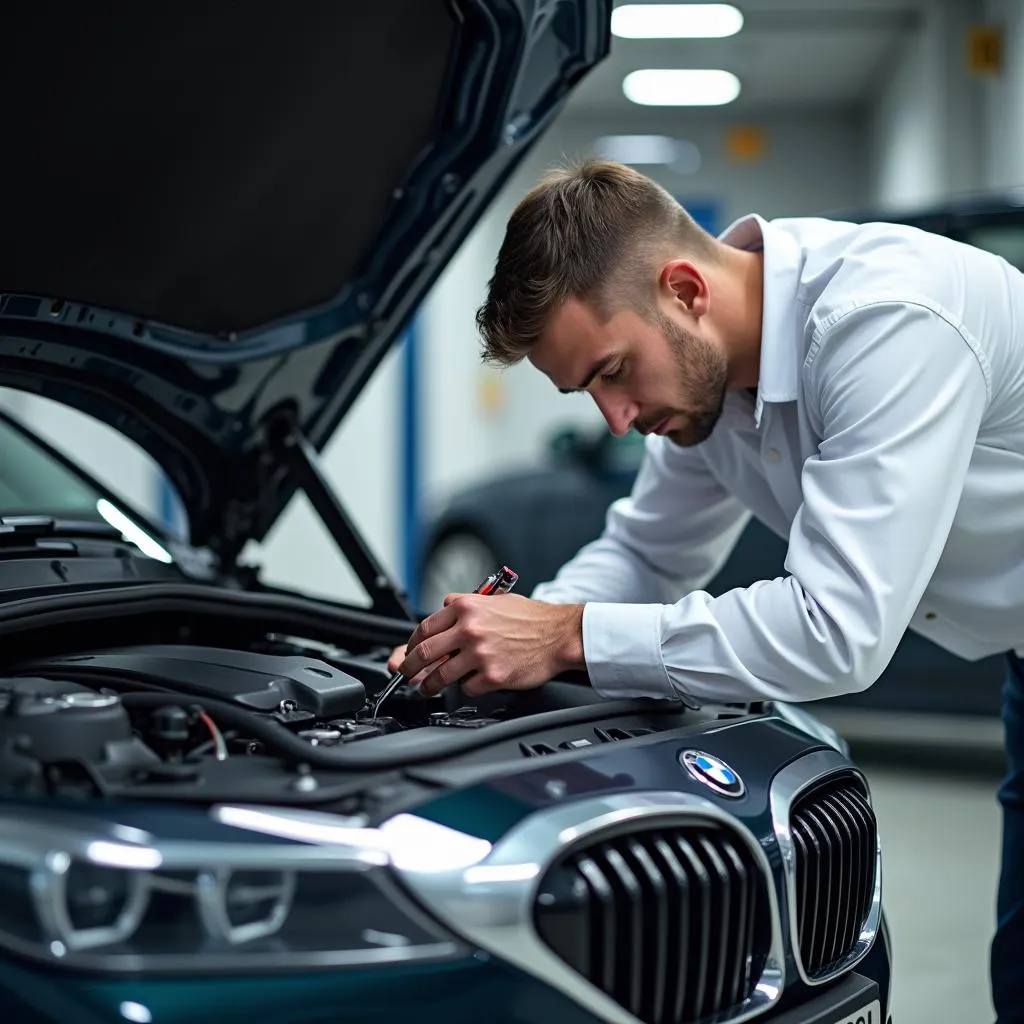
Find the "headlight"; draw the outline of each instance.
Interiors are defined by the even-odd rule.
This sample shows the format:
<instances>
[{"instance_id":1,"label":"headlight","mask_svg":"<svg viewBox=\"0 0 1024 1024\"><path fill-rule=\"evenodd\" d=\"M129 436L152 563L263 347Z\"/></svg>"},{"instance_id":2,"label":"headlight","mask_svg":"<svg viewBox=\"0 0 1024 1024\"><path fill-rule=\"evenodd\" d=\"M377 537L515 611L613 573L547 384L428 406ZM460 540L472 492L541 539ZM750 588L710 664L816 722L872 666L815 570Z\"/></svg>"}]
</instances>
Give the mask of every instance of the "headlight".
<instances>
[{"instance_id":1,"label":"headlight","mask_svg":"<svg viewBox=\"0 0 1024 1024\"><path fill-rule=\"evenodd\" d=\"M20 955L79 970L154 973L183 970L194 973L373 964L445 959L467 955L466 948L405 896L393 880L390 866L429 842L449 866L484 857L490 845L458 833L413 816L400 816L380 830L349 824L341 817L253 808L225 807L212 810L214 820L178 809L162 809L156 819L168 828L158 837L127 824L99 821L90 813L63 815L38 809L0 812L0 947ZM393 823L405 819L406 835Z\"/></svg>"}]
</instances>

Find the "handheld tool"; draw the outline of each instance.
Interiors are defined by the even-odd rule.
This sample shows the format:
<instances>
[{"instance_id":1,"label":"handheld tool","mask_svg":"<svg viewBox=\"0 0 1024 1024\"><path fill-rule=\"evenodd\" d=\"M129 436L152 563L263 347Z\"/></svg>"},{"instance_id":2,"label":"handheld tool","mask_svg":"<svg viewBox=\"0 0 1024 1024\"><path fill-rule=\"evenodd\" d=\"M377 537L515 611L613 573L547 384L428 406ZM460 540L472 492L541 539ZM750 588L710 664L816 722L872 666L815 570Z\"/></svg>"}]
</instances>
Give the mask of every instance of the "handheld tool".
<instances>
[{"instance_id":1,"label":"handheld tool","mask_svg":"<svg viewBox=\"0 0 1024 1024\"><path fill-rule=\"evenodd\" d=\"M473 592L477 594L490 595L510 592L515 586L518 580L518 573L507 566L502 566L487 576ZM372 705L372 711L373 717L378 717L380 709L393 692L405 681L405 676L400 672L396 672L377 695Z\"/></svg>"}]
</instances>

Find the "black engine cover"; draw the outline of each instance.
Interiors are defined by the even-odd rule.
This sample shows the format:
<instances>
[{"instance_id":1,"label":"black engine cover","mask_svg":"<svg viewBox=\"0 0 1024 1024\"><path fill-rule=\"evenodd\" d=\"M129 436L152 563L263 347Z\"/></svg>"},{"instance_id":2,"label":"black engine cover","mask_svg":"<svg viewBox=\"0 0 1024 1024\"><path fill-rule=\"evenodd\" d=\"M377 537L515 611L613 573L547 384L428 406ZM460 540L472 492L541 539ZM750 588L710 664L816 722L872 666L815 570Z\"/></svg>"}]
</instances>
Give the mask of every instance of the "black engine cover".
<instances>
[{"instance_id":1,"label":"black engine cover","mask_svg":"<svg viewBox=\"0 0 1024 1024\"><path fill-rule=\"evenodd\" d=\"M355 714L365 705L366 689L358 679L316 658L254 653L199 646L150 645L115 649L34 662L20 671L51 675L99 686L105 677L132 680L179 692L230 701L257 712L273 712L286 700L322 719L340 718Z\"/></svg>"}]
</instances>

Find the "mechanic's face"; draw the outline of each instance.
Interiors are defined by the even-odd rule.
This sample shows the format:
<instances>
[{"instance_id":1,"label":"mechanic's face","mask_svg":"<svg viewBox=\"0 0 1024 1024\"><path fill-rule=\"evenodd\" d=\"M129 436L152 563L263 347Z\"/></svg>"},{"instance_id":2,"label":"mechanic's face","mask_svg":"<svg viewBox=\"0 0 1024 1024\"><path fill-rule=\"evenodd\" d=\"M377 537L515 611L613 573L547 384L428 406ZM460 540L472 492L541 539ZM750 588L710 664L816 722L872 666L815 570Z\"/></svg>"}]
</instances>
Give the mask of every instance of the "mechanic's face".
<instances>
[{"instance_id":1,"label":"mechanic's face","mask_svg":"<svg viewBox=\"0 0 1024 1024\"><path fill-rule=\"evenodd\" d=\"M692 331L697 322L671 302L646 317L626 308L603 323L590 306L578 300L568 300L556 314L531 351L530 361L565 392L589 392L615 436L623 436L629 429L665 435L680 446L696 445L707 439L721 414L726 389L727 359L720 343Z\"/></svg>"}]
</instances>

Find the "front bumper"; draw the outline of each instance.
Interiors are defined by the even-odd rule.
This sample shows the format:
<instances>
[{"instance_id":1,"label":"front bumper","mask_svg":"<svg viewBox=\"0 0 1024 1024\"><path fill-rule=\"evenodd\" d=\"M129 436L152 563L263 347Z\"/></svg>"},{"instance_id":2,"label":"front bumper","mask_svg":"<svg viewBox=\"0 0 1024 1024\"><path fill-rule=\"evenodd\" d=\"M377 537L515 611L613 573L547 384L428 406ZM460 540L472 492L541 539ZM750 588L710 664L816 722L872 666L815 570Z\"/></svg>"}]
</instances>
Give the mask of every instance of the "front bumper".
<instances>
[{"instance_id":1,"label":"front bumper","mask_svg":"<svg viewBox=\"0 0 1024 1024\"><path fill-rule=\"evenodd\" d=\"M56 978L40 970L0 963L0 1015L6 1024L108 1024L185 1024L198 1020L229 1024L319 1024L348 1021L364 1024L435 1024L478 1024L483 1017L491 1024L532 1024L553 1020L563 1024L597 1024L598 1019L563 995L524 974L482 955L462 963L339 975L287 975L257 978L181 979L142 982L128 979ZM887 1024L885 1003L878 981L857 971L798 1005L754 1019L770 1024L846 1024L850 1014L878 998L883 1017L863 1024Z\"/></svg>"},{"instance_id":2,"label":"front bumper","mask_svg":"<svg viewBox=\"0 0 1024 1024\"><path fill-rule=\"evenodd\" d=\"M674 818L684 804L706 819L730 820L747 838L772 894L772 937L768 966L759 991L775 990L782 998L749 1004L720 1019L778 1024L849 1024L842 1015L870 1004L872 990L879 997L879 1024L887 1024L891 956L883 918L852 972L833 982L807 984L794 958L788 860L780 835L786 831L785 817L771 792L795 765L801 765L808 781L824 770L852 768L842 753L811 744L777 720L728 725L699 738L702 745L727 758L748 781L743 798L721 797L680 770L680 758L696 737L656 735L611 744L588 756L530 758L517 772L497 774L476 785L454 786L412 812L492 847L486 860L447 872L426 866L422 852L391 866L404 890L464 942L461 959L296 973L271 969L235 975L86 976L0 958L0 1019L6 1021L137 1022L171 1024L199 1019L244 1024L304 1024L343 1020L390 1024L408 1021L477 1021L485 1014L492 1024L524 1024L553 1019L562 1024L607 1024L635 1020L544 947L528 943L532 884L559 849L580 839L580 828L634 823L638 807L657 817L659 789ZM582 814L593 800L602 814Z\"/></svg>"},{"instance_id":3,"label":"front bumper","mask_svg":"<svg viewBox=\"0 0 1024 1024\"><path fill-rule=\"evenodd\" d=\"M813 999L789 1010L764 1018L767 1024L886 1024L886 1008L877 982L859 973L852 973ZM878 1007L877 1016L875 1010L876 1002Z\"/></svg>"}]
</instances>

